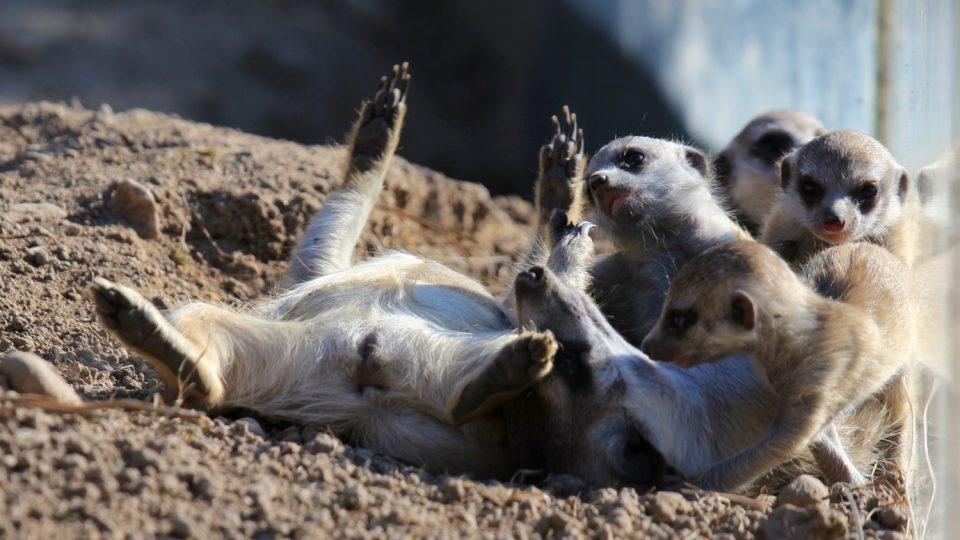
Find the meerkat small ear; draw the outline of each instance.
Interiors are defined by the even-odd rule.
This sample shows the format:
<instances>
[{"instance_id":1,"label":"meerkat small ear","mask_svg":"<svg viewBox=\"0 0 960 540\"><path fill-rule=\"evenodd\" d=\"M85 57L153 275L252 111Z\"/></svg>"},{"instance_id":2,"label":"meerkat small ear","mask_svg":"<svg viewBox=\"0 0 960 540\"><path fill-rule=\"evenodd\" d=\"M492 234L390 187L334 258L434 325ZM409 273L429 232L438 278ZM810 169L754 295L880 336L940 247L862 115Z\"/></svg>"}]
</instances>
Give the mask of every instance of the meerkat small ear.
<instances>
[{"instance_id":1,"label":"meerkat small ear","mask_svg":"<svg viewBox=\"0 0 960 540\"><path fill-rule=\"evenodd\" d=\"M735 323L747 330L751 330L755 327L757 318L756 306L748 293L740 290L735 290L731 296L731 317Z\"/></svg>"},{"instance_id":2,"label":"meerkat small ear","mask_svg":"<svg viewBox=\"0 0 960 540\"><path fill-rule=\"evenodd\" d=\"M729 185L731 179L732 169L732 163L727 153L723 152L716 157L713 162L714 176L715 179L720 185L725 187Z\"/></svg>"},{"instance_id":3,"label":"meerkat small ear","mask_svg":"<svg viewBox=\"0 0 960 540\"><path fill-rule=\"evenodd\" d=\"M692 166L696 170L705 178L709 178L711 172L708 157L702 152L693 148L687 147L685 150L685 158L688 164Z\"/></svg>"},{"instance_id":4,"label":"meerkat small ear","mask_svg":"<svg viewBox=\"0 0 960 540\"><path fill-rule=\"evenodd\" d=\"M898 183L898 194L901 200L901 201L905 200L909 187L909 176L908 172L902 168Z\"/></svg>"},{"instance_id":5,"label":"meerkat small ear","mask_svg":"<svg viewBox=\"0 0 960 540\"><path fill-rule=\"evenodd\" d=\"M792 170L792 166L790 162L790 155L783 157L780 163L780 177L782 189L786 190L790 182Z\"/></svg>"}]
</instances>

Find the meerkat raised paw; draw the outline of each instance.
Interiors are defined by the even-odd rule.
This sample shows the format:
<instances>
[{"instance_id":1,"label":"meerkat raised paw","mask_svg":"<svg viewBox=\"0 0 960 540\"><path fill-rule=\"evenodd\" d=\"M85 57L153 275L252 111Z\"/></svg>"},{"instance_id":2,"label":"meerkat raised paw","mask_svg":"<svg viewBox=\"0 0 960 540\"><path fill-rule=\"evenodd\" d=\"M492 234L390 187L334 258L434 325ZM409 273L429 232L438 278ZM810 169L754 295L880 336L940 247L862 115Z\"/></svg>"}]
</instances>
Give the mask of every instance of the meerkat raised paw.
<instances>
[{"instance_id":1,"label":"meerkat raised paw","mask_svg":"<svg viewBox=\"0 0 960 540\"><path fill-rule=\"evenodd\" d=\"M400 65L394 65L390 76L381 77L378 89L371 100L363 102L359 116L348 141L351 148L351 166L361 173L373 168L395 151L399 141L400 133L406 111L406 98L411 78L408 72L409 64L405 62ZM354 177L347 176L348 183Z\"/></svg>"},{"instance_id":2,"label":"meerkat raised paw","mask_svg":"<svg viewBox=\"0 0 960 540\"><path fill-rule=\"evenodd\" d=\"M554 131L551 140L542 146L539 155L539 172L535 187L535 202L540 225L549 224L552 213L557 210L565 212L571 221L578 222L582 216L583 188L582 174L586 163L583 130L578 127L576 114L571 112L568 106L564 106L560 117L552 116L551 121Z\"/></svg>"},{"instance_id":3,"label":"meerkat raised paw","mask_svg":"<svg viewBox=\"0 0 960 540\"><path fill-rule=\"evenodd\" d=\"M215 405L223 394L222 383L203 361L203 353L166 320L156 307L134 290L97 277L89 289L89 294L102 325L130 348L145 356L157 370L166 387L168 397L176 397L183 392L187 398L198 401L202 404Z\"/></svg>"}]
</instances>

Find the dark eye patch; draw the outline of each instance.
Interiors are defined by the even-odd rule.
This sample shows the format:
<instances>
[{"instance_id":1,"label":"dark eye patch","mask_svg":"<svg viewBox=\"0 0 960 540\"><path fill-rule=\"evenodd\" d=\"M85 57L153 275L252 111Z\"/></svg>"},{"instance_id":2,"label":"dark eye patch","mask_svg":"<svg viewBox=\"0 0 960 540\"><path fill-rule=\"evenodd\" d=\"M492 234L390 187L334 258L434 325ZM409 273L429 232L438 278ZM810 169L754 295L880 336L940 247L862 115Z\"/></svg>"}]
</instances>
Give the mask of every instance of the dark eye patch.
<instances>
[{"instance_id":1,"label":"dark eye patch","mask_svg":"<svg viewBox=\"0 0 960 540\"><path fill-rule=\"evenodd\" d=\"M816 205L820 200L824 193L823 187L811 175L804 175L798 183L797 188L798 192L805 204L809 207Z\"/></svg>"},{"instance_id":2,"label":"dark eye patch","mask_svg":"<svg viewBox=\"0 0 960 540\"><path fill-rule=\"evenodd\" d=\"M558 375L570 391L574 392L591 388L593 376L589 364L590 353L592 348L590 343L574 341L564 341L560 345L553 362L554 367L552 373Z\"/></svg>"},{"instance_id":3,"label":"dark eye patch","mask_svg":"<svg viewBox=\"0 0 960 540\"><path fill-rule=\"evenodd\" d=\"M868 213L876 207L879 197L878 198L879 192L877 185L872 182L865 182L852 192L851 194L853 198L857 203L862 213Z\"/></svg>"},{"instance_id":4,"label":"dark eye patch","mask_svg":"<svg viewBox=\"0 0 960 540\"><path fill-rule=\"evenodd\" d=\"M667 328L672 335L680 336L688 329L696 323L698 319L698 315L696 311L692 309L684 310L675 309L669 311L666 318Z\"/></svg>"},{"instance_id":5,"label":"dark eye patch","mask_svg":"<svg viewBox=\"0 0 960 540\"><path fill-rule=\"evenodd\" d=\"M767 163L772 164L788 153L797 146L795 139L788 133L781 131L772 131L764 134L751 146L751 154Z\"/></svg>"}]
</instances>

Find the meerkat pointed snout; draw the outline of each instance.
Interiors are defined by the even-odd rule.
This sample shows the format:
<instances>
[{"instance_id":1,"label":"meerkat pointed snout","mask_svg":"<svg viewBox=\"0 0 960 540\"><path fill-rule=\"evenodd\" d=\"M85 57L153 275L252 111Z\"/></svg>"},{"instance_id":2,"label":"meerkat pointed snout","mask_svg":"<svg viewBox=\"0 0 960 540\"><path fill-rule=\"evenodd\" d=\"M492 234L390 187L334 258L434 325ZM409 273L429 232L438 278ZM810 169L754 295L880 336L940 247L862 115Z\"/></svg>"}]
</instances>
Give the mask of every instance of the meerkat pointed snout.
<instances>
[{"instance_id":1,"label":"meerkat pointed snout","mask_svg":"<svg viewBox=\"0 0 960 540\"><path fill-rule=\"evenodd\" d=\"M794 110L775 110L763 113L753 118L734 138L714 160L715 178L726 193L729 205L742 225L754 235L758 234L763 221L775 204L780 191L779 160L794 149L827 132L821 122L809 114Z\"/></svg>"},{"instance_id":2,"label":"meerkat pointed snout","mask_svg":"<svg viewBox=\"0 0 960 540\"><path fill-rule=\"evenodd\" d=\"M882 144L867 135L853 131L834 131L814 139L783 159L780 166L782 194L777 206L766 221L760 239L798 267L816 252L828 246L862 240L886 246L895 228L900 225L909 185L909 175Z\"/></svg>"},{"instance_id":3,"label":"meerkat pointed snout","mask_svg":"<svg viewBox=\"0 0 960 540\"><path fill-rule=\"evenodd\" d=\"M636 229L640 227L666 225L667 215L672 215L671 209L686 204L681 198L697 187L706 185L711 168L705 153L694 148L668 141L644 137L632 136L614 140L603 147L589 162L585 174L589 198L596 210L600 226L627 244L635 241Z\"/></svg>"}]
</instances>

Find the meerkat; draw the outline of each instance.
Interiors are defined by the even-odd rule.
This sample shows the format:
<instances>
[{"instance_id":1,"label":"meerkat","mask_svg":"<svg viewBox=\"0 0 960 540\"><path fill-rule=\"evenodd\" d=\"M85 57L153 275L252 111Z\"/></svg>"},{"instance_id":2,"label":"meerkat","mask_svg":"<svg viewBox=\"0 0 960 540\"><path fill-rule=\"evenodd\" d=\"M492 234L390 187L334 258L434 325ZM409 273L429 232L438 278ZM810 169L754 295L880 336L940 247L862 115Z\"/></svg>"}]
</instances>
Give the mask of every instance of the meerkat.
<instances>
[{"instance_id":1,"label":"meerkat","mask_svg":"<svg viewBox=\"0 0 960 540\"><path fill-rule=\"evenodd\" d=\"M758 378L750 376L750 360L741 356L719 363L684 369L675 364L655 361L616 332L589 294L563 275L577 274L566 265L589 264L591 244L588 224L568 227L554 247L546 267L532 267L515 277L519 326L528 332L550 330L559 344L552 370L523 393L506 403L504 414L511 451L524 465L549 472L566 472L578 475L590 484L675 487L679 476L694 478L706 473L715 464L738 453L765 434L773 421L777 399L771 388ZM858 469L865 470L875 461L874 445L885 434L881 418L866 416L857 418L859 432L855 434L844 424L839 431L840 443ZM798 474L818 471L813 457L807 452L769 472L764 478L737 491L753 492L783 486Z\"/></svg>"},{"instance_id":2,"label":"meerkat","mask_svg":"<svg viewBox=\"0 0 960 540\"><path fill-rule=\"evenodd\" d=\"M645 339L641 348L650 355L686 367L715 362L731 355L750 354L756 367L781 399L770 431L747 448L713 466L698 479L701 486L716 489L736 489L803 451L809 445L823 472L830 480L863 483L864 477L851 462L836 436L834 423L844 412L853 411L904 373L913 342L913 300L904 264L886 249L867 243L848 243L825 250L810 260L798 277L774 251L756 242L738 242L714 248L687 263L673 282L657 325ZM899 404L891 404L898 412L889 431L894 435L906 429L908 411ZM895 439L889 446L892 453L903 451Z\"/></svg>"},{"instance_id":3,"label":"meerkat","mask_svg":"<svg viewBox=\"0 0 960 540\"><path fill-rule=\"evenodd\" d=\"M713 163L716 181L724 190L728 204L739 222L754 236L758 235L763 221L775 204L780 191L779 162L782 157L826 131L822 123L811 115L795 110L775 110L763 113L752 119L715 158Z\"/></svg>"},{"instance_id":4,"label":"meerkat","mask_svg":"<svg viewBox=\"0 0 960 540\"><path fill-rule=\"evenodd\" d=\"M887 247L910 265L913 259L914 235L911 212L905 211L910 182L908 173L881 143L862 133L844 130L831 132L816 138L781 160L780 171L782 194L777 204L764 223L759 240L772 248L795 268L800 268L813 255L829 246L855 241L866 241Z\"/></svg>"},{"instance_id":5,"label":"meerkat","mask_svg":"<svg viewBox=\"0 0 960 540\"><path fill-rule=\"evenodd\" d=\"M102 325L128 347L144 356L157 370L169 392L191 407L220 410L241 407L267 418L327 428L345 440L433 470L507 478L517 469L503 442L503 419L487 412L548 374L557 345L549 332L519 332L503 306L480 284L435 262L404 253L382 255L354 265L352 259L356 243L383 184L387 166L397 146L405 114L409 77L406 63L382 80L374 99L364 103L349 138L349 157L343 185L330 195L292 253L285 291L242 312L198 301L162 314L135 290L97 278L89 292Z\"/></svg>"},{"instance_id":6,"label":"meerkat","mask_svg":"<svg viewBox=\"0 0 960 540\"><path fill-rule=\"evenodd\" d=\"M691 147L668 141L643 137L626 137L611 141L592 157L585 172L586 191L598 225L616 246L617 251L598 261L591 270L592 291L612 324L632 343L638 346L656 320L670 280L687 260L712 246L748 238L749 234L736 223L718 203L713 191L709 161L704 153Z\"/></svg>"}]
</instances>

